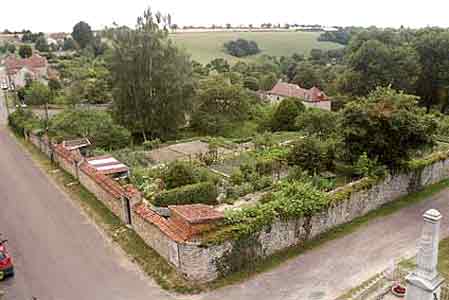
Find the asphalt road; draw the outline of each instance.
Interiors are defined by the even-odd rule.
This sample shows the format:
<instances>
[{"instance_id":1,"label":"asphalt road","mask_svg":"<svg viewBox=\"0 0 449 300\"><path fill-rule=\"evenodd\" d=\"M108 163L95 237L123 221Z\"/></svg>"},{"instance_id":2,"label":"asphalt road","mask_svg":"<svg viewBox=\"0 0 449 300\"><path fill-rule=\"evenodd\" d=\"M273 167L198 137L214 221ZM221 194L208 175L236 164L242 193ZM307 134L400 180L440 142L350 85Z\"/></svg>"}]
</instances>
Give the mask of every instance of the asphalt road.
<instances>
[{"instance_id":1,"label":"asphalt road","mask_svg":"<svg viewBox=\"0 0 449 300\"><path fill-rule=\"evenodd\" d=\"M0 124L0 233L9 240L8 247L15 260L16 277L0 283L0 289L6 290L6 300L26 300L36 297L40 300L121 300L170 299L171 297L143 274L114 245L110 243L79 209L33 162L24 152L7 130ZM5 122L5 115L0 105L0 122ZM3 103L2 95L0 91L0 103Z\"/></svg>"}]
</instances>

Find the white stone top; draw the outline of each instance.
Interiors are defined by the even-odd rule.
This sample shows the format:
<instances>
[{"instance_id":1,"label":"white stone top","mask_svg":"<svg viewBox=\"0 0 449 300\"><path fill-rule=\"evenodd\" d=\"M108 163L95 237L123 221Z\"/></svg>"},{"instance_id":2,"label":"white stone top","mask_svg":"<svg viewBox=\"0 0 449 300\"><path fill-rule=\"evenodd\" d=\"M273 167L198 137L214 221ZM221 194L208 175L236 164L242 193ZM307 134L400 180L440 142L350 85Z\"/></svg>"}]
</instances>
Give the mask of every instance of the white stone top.
<instances>
[{"instance_id":1,"label":"white stone top","mask_svg":"<svg viewBox=\"0 0 449 300\"><path fill-rule=\"evenodd\" d=\"M433 221L439 221L442 217L441 213L437 210L435 209L431 209L427 211L426 211L424 215L423 215L425 219Z\"/></svg>"}]
</instances>

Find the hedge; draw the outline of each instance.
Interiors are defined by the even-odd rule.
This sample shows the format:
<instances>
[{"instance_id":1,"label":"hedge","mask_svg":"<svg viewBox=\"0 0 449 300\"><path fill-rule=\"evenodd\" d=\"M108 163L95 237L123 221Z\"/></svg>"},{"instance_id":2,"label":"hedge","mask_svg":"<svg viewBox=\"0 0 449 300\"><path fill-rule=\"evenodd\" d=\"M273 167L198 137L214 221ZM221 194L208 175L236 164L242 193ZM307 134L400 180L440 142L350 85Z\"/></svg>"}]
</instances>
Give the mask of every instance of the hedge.
<instances>
[{"instance_id":1,"label":"hedge","mask_svg":"<svg viewBox=\"0 0 449 300\"><path fill-rule=\"evenodd\" d=\"M161 207L166 207L170 205L178 205L197 204L201 203L211 205L217 204L217 197L218 195L216 186L211 182L203 182L195 184L189 185L161 192L160 194L156 195L153 205Z\"/></svg>"}]
</instances>

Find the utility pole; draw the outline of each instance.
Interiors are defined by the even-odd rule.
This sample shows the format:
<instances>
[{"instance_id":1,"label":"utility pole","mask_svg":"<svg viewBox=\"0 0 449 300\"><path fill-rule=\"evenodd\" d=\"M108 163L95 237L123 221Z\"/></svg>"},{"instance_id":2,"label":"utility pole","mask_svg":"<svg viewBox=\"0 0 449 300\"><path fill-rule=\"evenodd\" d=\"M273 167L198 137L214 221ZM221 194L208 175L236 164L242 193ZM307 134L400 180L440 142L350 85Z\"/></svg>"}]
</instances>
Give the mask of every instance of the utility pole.
<instances>
[{"instance_id":1,"label":"utility pole","mask_svg":"<svg viewBox=\"0 0 449 300\"><path fill-rule=\"evenodd\" d=\"M49 136L49 121L48 102L48 96L45 100L45 135L47 139L49 150L50 148L50 158L52 164L54 161L54 155L52 142Z\"/></svg>"}]
</instances>

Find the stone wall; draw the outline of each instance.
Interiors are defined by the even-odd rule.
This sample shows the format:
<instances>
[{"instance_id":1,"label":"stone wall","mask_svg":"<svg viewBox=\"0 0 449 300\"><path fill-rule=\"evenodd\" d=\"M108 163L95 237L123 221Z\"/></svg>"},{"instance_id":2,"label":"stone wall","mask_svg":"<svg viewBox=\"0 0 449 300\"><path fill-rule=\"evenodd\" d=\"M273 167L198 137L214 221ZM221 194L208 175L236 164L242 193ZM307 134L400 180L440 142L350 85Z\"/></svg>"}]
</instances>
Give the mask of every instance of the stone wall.
<instances>
[{"instance_id":1,"label":"stone wall","mask_svg":"<svg viewBox=\"0 0 449 300\"><path fill-rule=\"evenodd\" d=\"M124 222L127 222L124 206L122 200L124 196L130 199L130 206L141 200L141 197L136 197L135 193L130 193L109 177L99 173L88 165L86 162L81 161L77 161L77 157L59 144L54 144L50 147L48 140L45 136L38 136L32 133L27 133L25 138L49 157L53 151L53 158L55 163L61 168L79 180L80 184L93 194L109 209Z\"/></svg>"},{"instance_id":2,"label":"stone wall","mask_svg":"<svg viewBox=\"0 0 449 300\"><path fill-rule=\"evenodd\" d=\"M180 265L178 269L190 279L198 281L211 281L222 275L239 269L244 265L250 264L258 259L264 258L288 247L299 246L306 241L312 239L325 232L335 227L349 222L379 208L383 205L424 187L428 185L437 183L449 177L449 159L437 162L420 170L389 176L366 190L355 191L345 200L340 201L320 213L309 218L302 218L291 220L278 220L268 227L246 241L239 241L225 242L224 244L207 247L198 243L183 243L179 248ZM356 186L357 182L343 188L349 189L351 185Z\"/></svg>"},{"instance_id":3,"label":"stone wall","mask_svg":"<svg viewBox=\"0 0 449 300\"><path fill-rule=\"evenodd\" d=\"M49 157L50 157L51 153L51 150L49 146L48 140L46 137L38 135L31 133L25 133L25 138L29 141L41 151Z\"/></svg>"},{"instance_id":4,"label":"stone wall","mask_svg":"<svg viewBox=\"0 0 449 300\"><path fill-rule=\"evenodd\" d=\"M82 164L80 168L79 177L79 183L83 186L88 190L117 216L126 222L124 214L124 210L122 206L121 197L120 192L113 192L112 190L106 189L101 185L99 184L97 174L88 171L86 164Z\"/></svg>"},{"instance_id":5,"label":"stone wall","mask_svg":"<svg viewBox=\"0 0 449 300\"><path fill-rule=\"evenodd\" d=\"M133 228L136 232L145 242L148 245L161 255L161 256L178 269L180 264L178 246L183 240L169 233L165 233L161 230L164 226L168 226L165 219L150 210L145 210L145 212L141 212L138 207L135 206L132 214L132 223Z\"/></svg>"},{"instance_id":6,"label":"stone wall","mask_svg":"<svg viewBox=\"0 0 449 300\"><path fill-rule=\"evenodd\" d=\"M132 226L140 237L187 278L193 281L205 282L212 281L217 278L289 247L297 246L339 225L347 223L405 195L420 189L428 185L436 183L449 177L449 159L435 162L422 169L394 175L363 189L355 188L366 179L348 185L332 192L336 194L345 191L350 191L345 198L338 201L320 213L310 217L291 220L278 220L260 232L247 239L238 241L226 241L219 245L207 246L198 241L188 241L187 234L179 224L161 216L140 202L140 197L132 198ZM120 197L127 195L125 190L114 181L93 171L85 164L75 164L72 156L55 146L55 159L63 169L78 176L80 183L90 191L115 214L124 220L123 206ZM35 136L29 135L28 139L40 149L48 152L48 147L41 144L42 140Z\"/></svg>"}]
</instances>

